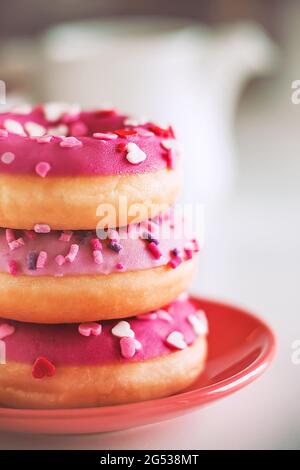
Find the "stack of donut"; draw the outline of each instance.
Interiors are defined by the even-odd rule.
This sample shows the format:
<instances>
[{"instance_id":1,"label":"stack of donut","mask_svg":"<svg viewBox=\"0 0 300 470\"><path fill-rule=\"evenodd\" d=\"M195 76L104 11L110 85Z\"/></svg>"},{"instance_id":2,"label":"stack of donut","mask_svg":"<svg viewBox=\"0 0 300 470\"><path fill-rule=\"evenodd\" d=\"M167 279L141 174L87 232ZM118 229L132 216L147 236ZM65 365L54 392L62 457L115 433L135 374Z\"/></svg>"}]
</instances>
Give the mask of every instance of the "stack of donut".
<instances>
[{"instance_id":1,"label":"stack of donut","mask_svg":"<svg viewBox=\"0 0 300 470\"><path fill-rule=\"evenodd\" d=\"M113 110L83 112L77 107L51 103L33 108L25 106L0 115L0 405L25 408L66 408L111 405L157 398L178 392L192 384L204 367L208 326L205 315L185 293L193 274L198 246L197 240L185 234L179 219L174 217L172 206L180 187L180 175L175 137L172 127L163 128L150 122L139 123Z\"/></svg>"}]
</instances>

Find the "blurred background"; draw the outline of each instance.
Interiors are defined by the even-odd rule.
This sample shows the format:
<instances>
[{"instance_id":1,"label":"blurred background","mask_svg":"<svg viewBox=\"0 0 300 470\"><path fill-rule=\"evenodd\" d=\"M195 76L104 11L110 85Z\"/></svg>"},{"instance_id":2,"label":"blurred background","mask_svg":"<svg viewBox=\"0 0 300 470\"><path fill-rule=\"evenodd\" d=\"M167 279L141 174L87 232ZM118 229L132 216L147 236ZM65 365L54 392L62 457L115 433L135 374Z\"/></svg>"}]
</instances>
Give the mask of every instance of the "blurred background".
<instances>
[{"instance_id":1,"label":"blurred background","mask_svg":"<svg viewBox=\"0 0 300 470\"><path fill-rule=\"evenodd\" d=\"M278 338L278 351L274 365L260 380L237 394L177 420L136 430L98 436L56 438L0 435L0 448L184 449L259 448L300 448L300 366L292 363L292 343L300 337L300 302L299 291L300 269L300 204L300 143L299 132L300 106L292 103L292 81L300 79L299 44L300 2L271 0L153 1L131 0L65 0L46 2L35 0L1 0L0 29L0 79L6 82L9 103L52 100L77 102L88 107L113 105L133 116L173 123L181 142L185 180L184 201L205 204L205 248L201 254L199 272L193 287L195 293L239 304L258 313L273 326Z\"/></svg>"}]
</instances>

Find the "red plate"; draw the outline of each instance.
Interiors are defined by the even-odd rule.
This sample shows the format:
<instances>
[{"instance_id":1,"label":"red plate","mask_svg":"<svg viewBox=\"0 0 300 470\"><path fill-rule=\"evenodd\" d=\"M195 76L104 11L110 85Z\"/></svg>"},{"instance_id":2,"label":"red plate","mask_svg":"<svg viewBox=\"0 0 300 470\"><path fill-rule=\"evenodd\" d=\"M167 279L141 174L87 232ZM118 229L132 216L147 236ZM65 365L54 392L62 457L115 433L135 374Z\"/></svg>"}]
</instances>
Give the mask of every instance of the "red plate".
<instances>
[{"instance_id":1,"label":"red plate","mask_svg":"<svg viewBox=\"0 0 300 470\"><path fill-rule=\"evenodd\" d=\"M275 349L275 339L273 333L267 325L255 316L238 308L212 301L194 298L199 307L204 309L208 317L210 330L209 339L209 353L205 371L194 385L184 392L166 398L131 404L105 407L81 409L43 410L32 410L0 408L0 430L19 432L54 434L74 434L107 432L166 420L184 414L195 408L230 394L253 381L264 372L269 365L273 357Z\"/></svg>"}]
</instances>

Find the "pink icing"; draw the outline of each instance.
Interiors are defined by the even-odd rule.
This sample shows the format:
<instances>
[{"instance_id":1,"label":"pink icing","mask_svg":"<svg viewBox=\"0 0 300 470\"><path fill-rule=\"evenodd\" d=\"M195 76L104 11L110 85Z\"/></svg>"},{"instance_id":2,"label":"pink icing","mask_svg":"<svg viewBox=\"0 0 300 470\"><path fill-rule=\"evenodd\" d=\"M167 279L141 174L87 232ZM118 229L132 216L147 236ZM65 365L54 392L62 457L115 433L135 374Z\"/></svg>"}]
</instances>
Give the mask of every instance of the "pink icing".
<instances>
[{"instance_id":1,"label":"pink icing","mask_svg":"<svg viewBox=\"0 0 300 470\"><path fill-rule=\"evenodd\" d=\"M120 339L111 333L112 328L117 324L118 320L101 322L102 330L100 335L85 337L78 332L78 325L74 324L65 325L44 325L14 322L9 323L15 327L15 332L4 339L6 346L6 361L14 361L31 364L40 356L46 357L54 366L86 364L98 365L116 362L139 361L171 353L174 349L167 344L166 340L173 331L178 331L182 333L185 341L190 346L195 340L196 334L188 319L189 315L193 314L198 310L191 300L177 300L167 308L173 321L169 322L159 318L147 321L136 318L127 319L135 335L136 342L134 355L129 359L123 357L120 345ZM133 347L132 341L123 341L123 354L131 355Z\"/></svg>"},{"instance_id":2,"label":"pink icing","mask_svg":"<svg viewBox=\"0 0 300 470\"><path fill-rule=\"evenodd\" d=\"M104 112L99 111L81 112L75 116L62 115L56 122L48 122L45 116L43 106L38 106L26 115L11 112L0 114L0 144L0 173L37 175L36 169L40 162L47 163L50 168L46 176L76 176L80 175L93 176L101 175L105 176L151 172L155 172L168 166L168 150L164 149L161 143L166 137L164 133L173 138L173 130L163 130L149 123L139 126L124 126L127 116L121 115L114 111ZM12 120L26 127L26 123L31 122L44 126L46 132L56 133L52 129L62 125L67 126L67 138L56 136L50 137L46 134L45 136L35 137L4 132L6 120ZM136 143L146 155L146 159L135 166L126 159L126 152L119 150L130 142ZM138 131L133 135L117 135L112 133L124 128ZM1 155L14 155L14 159L8 164L1 160ZM107 133L108 138L100 138ZM155 132L149 132L150 128Z\"/></svg>"},{"instance_id":3,"label":"pink icing","mask_svg":"<svg viewBox=\"0 0 300 470\"><path fill-rule=\"evenodd\" d=\"M96 231L74 231L71 237L59 231L52 231L48 233L37 233L29 231L10 231L0 230L0 272L7 272L12 274L34 276L43 276L47 275L54 276L94 274L109 274L113 272L133 271L147 269L168 264L172 258L172 253L175 248L180 252L184 260L188 259L184 253L184 248L189 241L184 235L183 226L179 220L175 227L166 213L163 219L159 217L155 218L156 224L156 230L149 235L154 237L158 245L143 238L145 234L144 227L147 223L131 225L129 235L125 228L118 229L117 233L111 232L114 237L121 237L116 243L122 247L119 253L108 247L113 243L109 238L100 241L96 236ZM162 256L156 258L149 248L151 244L159 249ZM39 261L38 269L33 269L29 260L36 257ZM15 241L18 246L14 249L10 246ZM12 242L7 242L7 238L15 237ZM18 269L11 272L12 264ZM23 244L16 241L21 239ZM128 237L123 239L124 235Z\"/></svg>"}]
</instances>

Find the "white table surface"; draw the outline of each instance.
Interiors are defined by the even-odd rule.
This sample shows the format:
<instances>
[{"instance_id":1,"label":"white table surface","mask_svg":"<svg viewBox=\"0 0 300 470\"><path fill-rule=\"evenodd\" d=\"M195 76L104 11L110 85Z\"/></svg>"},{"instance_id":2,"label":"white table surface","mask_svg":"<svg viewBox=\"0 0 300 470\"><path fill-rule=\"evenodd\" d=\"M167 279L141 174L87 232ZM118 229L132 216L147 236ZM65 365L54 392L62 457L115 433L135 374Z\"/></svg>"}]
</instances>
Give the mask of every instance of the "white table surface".
<instances>
[{"instance_id":1,"label":"white table surface","mask_svg":"<svg viewBox=\"0 0 300 470\"><path fill-rule=\"evenodd\" d=\"M0 434L0 449L157 449L300 448L300 366L293 365L291 359L291 344L296 339L300 339L300 252L299 248L300 234L299 208L300 144L299 131L300 107L291 105L289 98L290 85L286 82L286 95L282 86L276 94L272 84L272 93L266 84L250 91L242 104L237 121L237 140L239 159L239 171L235 191L229 200L216 208L206 207L206 245L200 260L199 274L194 284L194 291L202 295L224 300L244 306L258 313L273 326L278 338L278 351L274 364L265 375L246 388L228 397L183 417L163 423L120 432L87 436L41 436Z\"/></svg>"}]
</instances>

